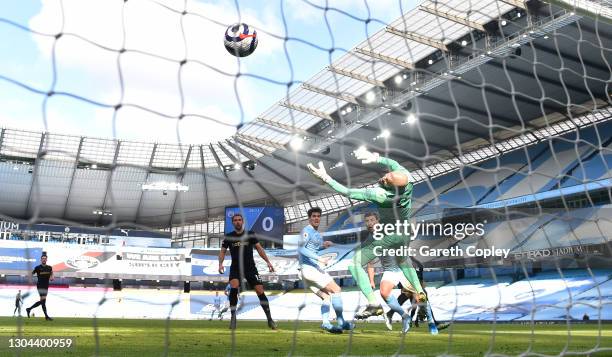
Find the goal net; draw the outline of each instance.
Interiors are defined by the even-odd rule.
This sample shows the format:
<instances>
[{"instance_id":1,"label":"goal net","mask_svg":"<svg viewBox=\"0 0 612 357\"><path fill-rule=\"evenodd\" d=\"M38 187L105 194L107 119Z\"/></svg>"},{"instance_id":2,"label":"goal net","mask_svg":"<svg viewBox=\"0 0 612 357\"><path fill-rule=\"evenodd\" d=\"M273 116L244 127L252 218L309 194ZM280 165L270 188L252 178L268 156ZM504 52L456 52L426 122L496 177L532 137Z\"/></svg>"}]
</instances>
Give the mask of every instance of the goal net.
<instances>
[{"instance_id":1,"label":"goal net","mask_svg":"<svg viewBox=\"0 0 612 357\"><path fill-rule=\"evenodd\" d=\"M0 5L0 240L1 351L14 352L11 339L58 336L74 337L77 354L114 355L152 352L167 355L470 355L557 355L610 353L611 292L612 110L610 106L610 50L612 7L608 1L532 0L347 1L297 0L273 2L146 0L102 1L50 0ZM240 283L236 330L227 330L231 314L230 270L244 268L245 260L233 265L233 246L226 241L238 212L265 252L252 251L267 301L248 284ZM344 318L355 327L332 335L319 328L326 305L333 325L341 299ZM384 322L395 297L413 317L408 334L399 314ZM304 283L303 260L320 260L316 269L328 281ZM395 284L421 291L402 263L414 268L427 294L427 304ZM317 229L325 243L310 250L317 258L304 257L305 239ZM378 304L385 312L362 320L353 317ZM267 334L266 307L278 325L278 335ZM315 206L323 212L318 228L306 213ZM43 327L35 321L48 314L54 327ZM53 268L53 279L46 288L45 265ZM367 230L373 212L381 224ZM389 269L385 256L402 266ZM227 249L222 271L218 253ZM330 282L343 292L323 289Z\"/></svg>"}]
</instances>

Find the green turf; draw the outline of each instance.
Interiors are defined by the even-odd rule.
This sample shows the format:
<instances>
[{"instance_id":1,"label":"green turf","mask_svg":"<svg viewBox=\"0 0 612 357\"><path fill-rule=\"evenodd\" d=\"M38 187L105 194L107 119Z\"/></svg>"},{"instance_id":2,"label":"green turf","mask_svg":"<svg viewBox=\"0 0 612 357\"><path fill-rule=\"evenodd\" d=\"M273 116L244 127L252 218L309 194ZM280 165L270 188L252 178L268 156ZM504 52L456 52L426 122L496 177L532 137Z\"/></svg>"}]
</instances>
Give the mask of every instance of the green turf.
<instances>
[{"instance_id":1,"label":"green turf","mask_svg":"<svg viewBox=\"0 0 612 357\"><path fill-rule=\"evenodd\" d=\"M437 336L430 336L424 327L414 329L403 339L399 331L388 332L381 323L359 323L353 334L333 335L319 331L317 323L307 323L279 322L280 331L270 331L264 322L240 321L235 336L234 356L286 356L292 351L291 356L336 356L345 354L357 356L404 354L430 356L442 354L479 356L488 351L497 354L516 355L527 351L550 355L559 355L561 351L584 352L598 348L609 348L594 355L601 356L612 356L612 325L605 324L600 327L595 324L575 324L571 326L571 337L565 324L534 325L533 332L531 325L489 324L455 324ZM97 319L97 330L92 319L57 318L52 322L47 322L40 318L23 319L22 331L25 336L71 336L76 338L76 348L72 350L37 350L21 351L21 356L160 356L166 353L171 356L226 356L232 351L232 335L227 328L227 321L177 321L151 320ZM0 338L17 335L18 320L14 318L0 318ZM1 338L0 356L18 355L7 347L6 338ZM395 323L395 330L401 326Z\"/></svg>"}]
</instances>

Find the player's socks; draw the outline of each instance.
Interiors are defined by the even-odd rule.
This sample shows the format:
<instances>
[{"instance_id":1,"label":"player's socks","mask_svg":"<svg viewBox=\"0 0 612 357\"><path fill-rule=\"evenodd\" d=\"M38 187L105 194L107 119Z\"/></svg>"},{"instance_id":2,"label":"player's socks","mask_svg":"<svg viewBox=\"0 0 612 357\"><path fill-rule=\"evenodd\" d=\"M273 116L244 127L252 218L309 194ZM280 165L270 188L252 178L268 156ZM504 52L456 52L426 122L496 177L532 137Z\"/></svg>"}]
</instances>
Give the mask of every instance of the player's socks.
<instances>
[{"instance_id":1,"label":"player's socks","mask_svg":"<svg viewBox=\"0 0 612 357\"><path fill-rule=\"evenodd\" d=\"M41 302L41 304L44 314L46 318L46 319L50 319L50 318L47 313L46 304L46 300L45 300Z\"/></svg>"},{"instance_id":2,"label":"player's socks","mask_svg":"<svg viewBox=\"0 0 612 357\"><path fill-rule=\"evenodd\" d=\"M358 286L367 299L369 305L379 305L377 301L376 297L370 284L369 278L365 270L360 266L350 263L348 268L356 282Z\"/></svg>"},{"instance_id":3,"label":"player's socks","mask_svg":"<svg viewBox=\"0 0 612 357\"><path fill-rule=\"evenodd\" d=\"M230 322L229 329L233 329L232 330L236 329L236 314L235 310L231 310L231 318Z\"/></svg>"},{"instance_id":4,"label":"player's socks","mask_svg":"<svg viewBox=\"0 0 612 357\"><path fill-rule=\"evenodd\" d=\"M402 318L402 333L407 334L411 326L411 322L412 320L408 314L404 314L404 315Z\"/></svg>"},{"instance_id":5,"label":"player's socks","mask_svg":"<svg viewBox=\"0 0 612 357\"><path fill-rule=\"evenodd\" d=\"M236 329L236 309L238 301L238 289L236 288L231 288L229 293L230 309L231 317L230 324L229 328L233 330L234 329Z\"/></svg>"},{"instance_id":6,"label":"player's socks","mask_svg":"<svg viewBox=\"0 0 612 357\"><path fill-rule=\"evenodd\" d=\"M263 310L266 315L268 321L272 321L272 319L270 310L269 305L269 301L265 293L260 294L262 295L258 295L259 301L260 299L260 304Z\"/></svg>"},{"instance_id":7,"label":"player's socks","mask_svg":"<svg viewBox=\"0 0 612 357\"><path fill-rule=\"evenodd\" d=\"M405 294L401 293L397 299L398 303L400 306L404 304L405 302L409 300L409 297ZM396 311L390 310L387 312L387 316L389 320L393 320L392 319L395 312Z\"/></svg>"},{"instance_id":8,"label":"player's socks","mask_svg":"<svg viewBox=\"0 0 612 357\"><path fill-rule=\"evenodd\" d=\"M343 306L342 299L340 294L331 294L331 302L337 317L337 326L343 330L351 330L354 328L354 324L348 321L345 321L343 317Z\"/></svg>"},{"instance_id":9,"label":"player's socks","mask_svg":"<svg viewBox=\"0 0 612 357\"><path fill-rule=\"evenodd\" d=\"M431 321L427 320L429 321L427 322L433 322L437 327L438 323L437 320L436 320L430 305L429 300L427 303L428 310L427 308L428 319L431 318ZM425 293L426 295L426 290Z\"/></svg>"},{"instance_id":10,"label":"player's socks","mask_svg":"<svg viewBox=\"0 0 612 357\"><path fill-rule=\"evenodd\" d=\"M236 288L231 288L230 291L229 295L230 309L234 315L238 301L238 289Z\"/></svg>"},{"instance_id":11,"label":"player's socks","mask_svg":"<svg viewBox=\"0 0 612 357\"><path fill-rule=\"evenodd\" d=\"M434 319L433 318L433 314L431 309L431 305L428 303L426 303L425 306L424 306L427 319L427 322L430 323L435 323Z\"/></svg>"},{"instance_id":12,"label":"player's socks","mask_svg":"<svg viewBox=\"0 0 612 357\"><path fill-rule=\"evenodd\" d=\"M332 333L340 333L343 331L331 324L329 317L330 307L330 301L328 300L323 300L322 303L320 310L321 310L322 323L321 326L322 329Z\"/></svg>"},{"instance_id":13,"label":"player's socks","mask_svg":"<svg viewBox=\"0 0 612 357\"><path fill-rule=\"evenodd\" d=\"M387 304L391 310L397 313L404 318L404 314L410 316L403 310L396 297L392 295L389 295L385 300Z\"/></svg>"},{"instance_id":14,"label":"player's socks","mask_svg":"<svg viewBox=\"0 0 612 357\"><path fill-rule=\"evenodd\" d=\"M331 294L331 300L332 306L335 312L337 317L338 325L342 325L344 323L343 312L343 307L342 300L340 294Z\"/></svg>"},{"instance_id":15,"label":"player's socks","mask_svg":"<svg viewBox=\"0 0 612 357\"><path fill-rule=\"evenodd\" d=\"M416 270L411 266L406 263L400 263L400 268L402 271L404 275L417 292L418 293L423 293L424 291L420 283Z\"/></svg>"},{"instance_id":16,"label":"player's socks","mask_svg":"<svg viewBox=\"0 0 612 357\"><path fill-rule=\"evenodd\" d=\"M426 309L427 320L428 322L430 334L434 335L438 335L438 330L433 318L433 313L432 313L430 304L427 302L424 308Z\"/></svg>"},{"instance_id":17,"label":"player's socks","mask_svg":"<svg viewBox=\"0 0 612 357\"><path fill-rule=\"evenodd\" d=\"M329 324L330 324L329 315L330 309L329 304L327 301L323 301L321 307L322 325Z\"/></svg>"},{"instance_id":18,"label":"player's socks","mask_svg":"<svg viewBox=\"0 0 612 357\"><path fill-rule=\"evenodd\" d=\"M35 308L41 305L41 301L38 301L31 306L30 307L29 309L30 311Z\"/></svg>"},{"instance_id":19,"label":"player's socks","mask_svg":"<svg viewBox=\"0 0 612 357\"><path fill-rule=\"evenodd\" d=\"M30 308L26 308L26 310L28 318L30 318L30 313L31 309Z\"/></svg>"}]
</instances>

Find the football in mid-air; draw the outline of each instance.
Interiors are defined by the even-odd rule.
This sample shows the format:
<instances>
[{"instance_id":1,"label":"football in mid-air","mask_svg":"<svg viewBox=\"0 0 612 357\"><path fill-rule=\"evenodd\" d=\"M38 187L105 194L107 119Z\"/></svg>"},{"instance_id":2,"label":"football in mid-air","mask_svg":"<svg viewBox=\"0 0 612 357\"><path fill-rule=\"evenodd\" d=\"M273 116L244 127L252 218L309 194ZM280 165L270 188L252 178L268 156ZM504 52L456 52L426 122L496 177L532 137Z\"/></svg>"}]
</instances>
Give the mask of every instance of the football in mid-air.
<instances>
[{"instance_id":1,"label":"football in mid-air","mask_svg":"<svg viewBox=\"0 0 612 357\"><path fill-rule=\"evenodd\" d=\"M224 43L225 47L230 54L239 57L244 57L248 56L254 52L258 44L257 33L252 27L244 23L238 23L229 26L225 32Z\"/></svg>"}]
</instances>

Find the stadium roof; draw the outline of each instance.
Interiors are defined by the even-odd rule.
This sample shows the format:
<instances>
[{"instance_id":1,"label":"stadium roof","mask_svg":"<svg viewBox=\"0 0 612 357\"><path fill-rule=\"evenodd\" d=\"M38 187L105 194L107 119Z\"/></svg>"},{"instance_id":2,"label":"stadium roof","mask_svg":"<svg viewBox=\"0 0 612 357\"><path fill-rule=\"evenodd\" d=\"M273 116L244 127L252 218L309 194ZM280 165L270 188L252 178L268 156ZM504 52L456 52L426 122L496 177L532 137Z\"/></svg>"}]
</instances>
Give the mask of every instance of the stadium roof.
<instances>
[{"instance_id":1,"label":"stadium roof","mask_svg":"<svg viewBox=\"0 0 612 357\"><path fill-rule=\"evenodd\" d=\"M366 184L381 173L360 166L348 153L364 144L419 171L419 180L446 172L473 162L462 158L468 152L488 149L488 157L513 148L501 145L512 140L528 145L529 132L539 132L544 137L558 134L552 127L569 123L578 126L609 118L607 109L595 120L592 113L611 104L607 86L610 76L610 49L603 45L611 39L610 10L594 1L578 1L578 10L536 1L427 1L377 32L297 88L227 140L209 144L180 146L157 143L142 143L5 129L0 132L0 213L21 219L66 220L104 225L111 220L161 227L217 218L227 205L260 203L293 206L287 211L289 219L299 219L309 200L323 195L318 184L307 172L305 163L322 159L333 176L354 186ZM295 136L304 141L304 150L292 151L288 145ZM143 184L157 185L158 190L143 190ZM334 198L340 208L350 203L346 200ZM180 186L189 186L189 192L175 191Z\"/></svg>"}]
</instances>

